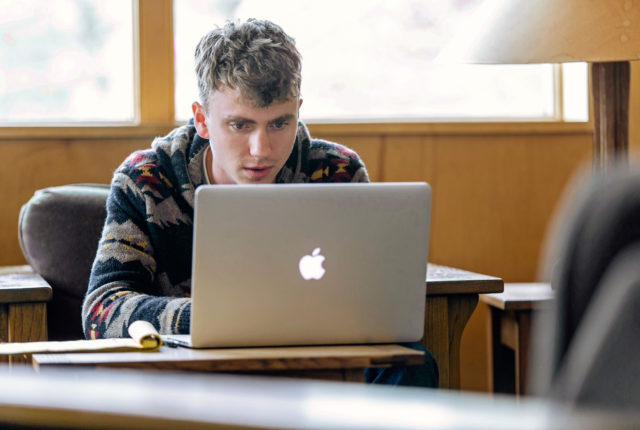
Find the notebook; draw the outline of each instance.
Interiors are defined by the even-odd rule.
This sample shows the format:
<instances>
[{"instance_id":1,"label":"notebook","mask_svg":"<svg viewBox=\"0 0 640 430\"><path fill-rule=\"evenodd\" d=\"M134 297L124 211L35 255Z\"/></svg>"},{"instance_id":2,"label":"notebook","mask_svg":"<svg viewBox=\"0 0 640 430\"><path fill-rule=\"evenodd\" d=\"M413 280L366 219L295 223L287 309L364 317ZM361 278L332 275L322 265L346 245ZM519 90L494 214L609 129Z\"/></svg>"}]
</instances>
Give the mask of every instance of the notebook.
<instances>
[{"instance_id":1,"label":"notebook","mask_svg":"<svg viewBox=\"0 0 640 430\"><path fill-rule=\"evenodd\" d=\"M252 185L208 185L197 188L195 199L192 286L191 334L186 336L164 336L164 341L198 348L406 342L419 340L423 335L431 192L430 185L421 183L292 184Z\"/></svg>"}]
</instances>

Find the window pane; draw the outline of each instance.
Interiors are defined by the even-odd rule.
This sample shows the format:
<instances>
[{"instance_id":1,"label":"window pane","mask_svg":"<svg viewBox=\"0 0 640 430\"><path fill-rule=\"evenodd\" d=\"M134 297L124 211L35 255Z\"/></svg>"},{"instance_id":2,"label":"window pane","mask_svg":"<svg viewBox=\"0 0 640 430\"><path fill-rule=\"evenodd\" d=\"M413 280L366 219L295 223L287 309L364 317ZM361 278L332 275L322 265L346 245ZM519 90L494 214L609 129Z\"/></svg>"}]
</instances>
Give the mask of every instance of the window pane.
<instances>
[{"instance_id":1,"label":"window pane","mask_svg":"<svg viewBox=\"0 0 640 430\"><path fill-rule=\"evenodd\" d=\"M563 106L564 110L563 114L565 121L571 121L584 122L588 121L588 97L589 93L588 82L588 68L586 63L568 63L562 65L563 77Z\"/></svg>"},{"instance_id":2,"label":"window pane","mask_svg":"<svg viewBox=\"0 0 640 430\"><path fill-rule=\"evenodd\" d=\"M190 116L190 105L197 95L193 66L193 52L198 39L215 25L223 25L226 19L266 18L276 22L295 38L303 59L303 75L302 94L305 100L300 114L308 121L336 120L341 121L452 119L468 118L477 119L515 119L554 118L554 74L552 65L492 66L483 65L447 66L431 62L452 36L454 23L462 22L482 0L325 0L321 2L310 0L231 0L219 1L193 0L175 0L176 92L176 116L183 121Z\"/></svg>"},{"instance_id":3,"label":"window pane","mask_svg":"<svg viewBox=\"0 0 640 430\"><path fill-rule=\"evenodd\" d=\"M133 30L132 1L74 0L0 0L0 105L0 122L110 121L130 121L134 119Z\"/></svg>"}]
</instances>

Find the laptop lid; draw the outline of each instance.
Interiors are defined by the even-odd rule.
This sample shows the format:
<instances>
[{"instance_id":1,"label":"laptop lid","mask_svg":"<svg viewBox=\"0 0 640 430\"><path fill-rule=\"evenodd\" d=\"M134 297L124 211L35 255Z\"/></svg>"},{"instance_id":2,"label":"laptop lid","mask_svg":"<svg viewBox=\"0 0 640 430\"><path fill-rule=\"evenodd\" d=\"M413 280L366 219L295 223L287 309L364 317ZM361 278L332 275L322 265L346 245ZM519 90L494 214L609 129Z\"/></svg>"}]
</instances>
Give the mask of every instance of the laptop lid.
<instances>
[{"instance_id":1,"label":"laptop lid","mask_svg":"<svg viewBox=\"0 0 640 430\"><path fill-rule=\"evenodd\" d=\"M359 183L343 184L212 185L199 187L196 192L195 205L192 282L191 341L193 347L225 347L400 342L419 340L423 335L431 190L427 183Z\"/></svg>"}]
</instances>

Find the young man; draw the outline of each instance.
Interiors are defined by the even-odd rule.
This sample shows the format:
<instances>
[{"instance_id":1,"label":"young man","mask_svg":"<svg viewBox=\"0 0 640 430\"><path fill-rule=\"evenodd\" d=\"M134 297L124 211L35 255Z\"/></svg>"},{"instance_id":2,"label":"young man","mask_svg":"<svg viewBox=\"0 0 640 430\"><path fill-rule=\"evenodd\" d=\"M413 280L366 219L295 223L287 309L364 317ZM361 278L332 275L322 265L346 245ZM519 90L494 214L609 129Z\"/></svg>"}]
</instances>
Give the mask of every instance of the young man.
<instances>
[{"instance_id":1,"label":"young man","mask_svg":"<svg viewBox=\"0 0 640 430\"><path fill-rule=\"evenodd\" d=\"M148 320L163 334L185 334L189 332L191 303L189 298L195 188L204 184L244 184L310 182L368 182L367 170L356 153L338 144L311 138L307 129L299 120L301 71L301 59L293 40L279 26L267 21L249 20L240 24L229 23L203 36L196 49L196 71L199 89L199 101L192 104L193 121L154 141L150 149L135 152L115 171L107 204L107 217L93 267L82 311L84 332L87 338L126 337L128 325L137 320Z\"/></svg>"}]
</instances>

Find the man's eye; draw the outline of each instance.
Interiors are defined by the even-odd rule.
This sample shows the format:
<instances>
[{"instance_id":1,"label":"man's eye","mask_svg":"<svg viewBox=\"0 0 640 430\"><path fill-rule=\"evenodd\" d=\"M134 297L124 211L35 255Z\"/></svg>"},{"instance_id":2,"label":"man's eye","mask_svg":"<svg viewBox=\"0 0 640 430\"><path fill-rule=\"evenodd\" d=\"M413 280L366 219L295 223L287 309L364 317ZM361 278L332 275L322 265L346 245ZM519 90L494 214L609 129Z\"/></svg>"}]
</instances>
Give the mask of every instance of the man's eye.
<instances>
[{"instance_id":1,"label":"man's eye","mask_svg":"<svg viewBox=\"0 0 640 430\"><path fill-rule=\"evenodd\" d=\"M242 130L246 128L246 124L242 122L233 122L235 123L231 123L231 127L236 130Z\"/></svg>"},{"instance_id":2,"label":"man's eye","mask_svg":"<svg viewBox=\"0 0 640 430\"><path fill-rule=\"evenodd\" d=\"M287 125L287 121L283 120L279 120L274 122L273 121L272 125L275 129L279 129L283 128Z\"/></svg>"}]
</instances>

